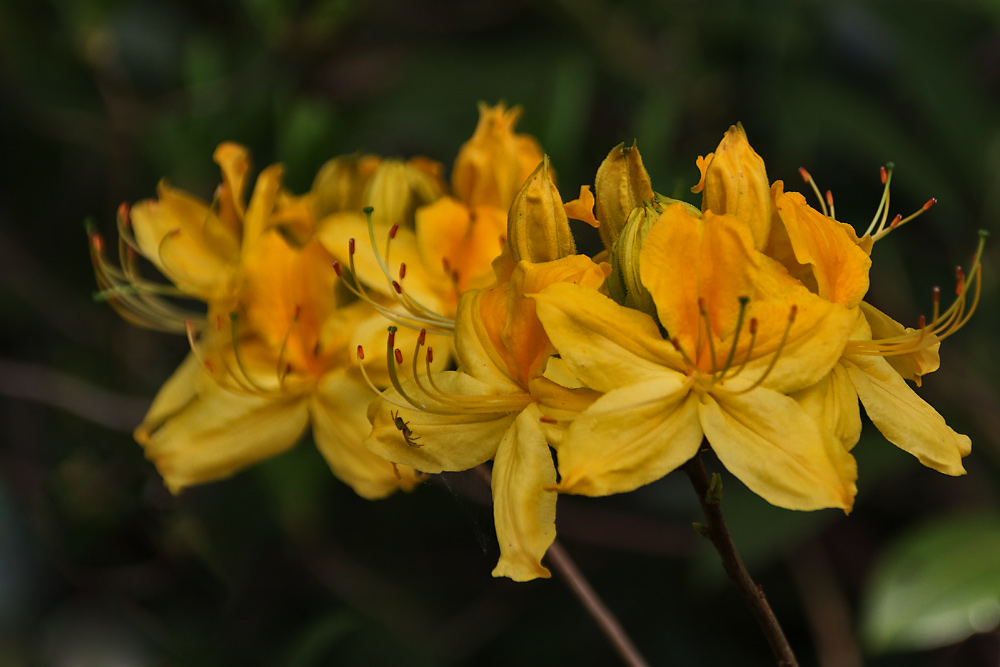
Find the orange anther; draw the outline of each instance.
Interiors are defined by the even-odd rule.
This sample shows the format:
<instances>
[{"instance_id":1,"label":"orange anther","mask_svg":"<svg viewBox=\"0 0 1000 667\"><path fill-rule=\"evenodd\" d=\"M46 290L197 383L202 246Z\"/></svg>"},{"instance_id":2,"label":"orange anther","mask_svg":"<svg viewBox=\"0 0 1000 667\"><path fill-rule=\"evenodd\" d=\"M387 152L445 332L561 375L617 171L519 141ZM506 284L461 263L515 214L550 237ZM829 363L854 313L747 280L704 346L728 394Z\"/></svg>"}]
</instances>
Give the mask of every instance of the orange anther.
<instances>
[{"instance_id":1,"label":"orange anther","mask_svg":"<svg viewBox=\"0 0 1000 667\"><path fill-rule=\"evenodd\" d=\"M350 238L348 243L349 249L349 254L353 255L354 253L355 255L355 240L354 238Z\"/></svg>"},{"instance_id":2,"label":"orange anther","mask_svg":"<svg viewBox=\"0 0 1000 667\"><path fill-rule=\"evenodd\" d=\"M804 182L808 183L811 179L811 175L809 173L804 167L800 167L799 170L800 175Z\"/></svg>"},{"instance_id":3,"label":"orange anther","mask_svg":"<svg viewBox=\"0 0 1000 667\"><path fill-rule=\"evenodd\" d=\"M426 358L428 363L432 363L433 361L433 348L429 347L428 346Z\"/></svg>"},{"instance_id":4,"label":"orange anther","mask_svg":"<svg viewBox=\"0 0 1000 667\"><path fill-rule=\"evenodd\" d=\"M389 237L390 239L394 239L399 227L398 222L391 227L389 233Z\"/></svg>"},{"instance_id":5,"label":"orange anther","mask_svg":"<svg viewBox=\"0 0 1000 667\"><path fill-rule=\"evenodd\" d=\"M363 347L362 345L358 345L357 348L357 355L359 359L360 360L364 360L365 356L364 352Z\"/></svg>"},{"instance_id":6,"label":"orange anther","mask_svg":"<svg viewBox=\"0 0 1000 667\"><path fill-rule=\"evenodd\" d=\"M922 211L926 211L930 208L935 204L937 203L937 199L935 198L930 198L922 207Z\"/></svg>"},{"instance_id":7,"label":"orange anther","mask_svg":"<svg viewBox=\"0 0 1000 667\"><path fill-rule=\"evenodd\" d=\"M405 278L406 270L406 265L405 263L401 263L399 267L399 279L401 280Z\"/></svg>"},{"instance_id":8,"label":"orange anther","mask_svg":"<svg viewBox=\"0 0 1000 667\"><path fill-rule=\"evenodd\" d=\"M342 270L340 265L338 261L335 260L332 265L334 269L337 276L342 276Z\"/></svg>"},{"instance_id":9,"label":"orange anther","mask_svg":"<svg viewBox=\"0 0 1000 667\"><path fill-rule=\"evenodd\" d=\"M396 362L396 363L401 364L403 363L403 356L401 350L397 348L397 349L394 350L394 355Z\"/></svg>"},{"instance_id":10,"label":"orange anther","mask_svg":"<svg viewBox=\"0 0 1000 667\"><path fill-rule=\"evenodd\" d=\"M421 329L418 335L418 345L422 347L425 343L426 333L426 329Z\"/></svg>"},{"instance_id":11,"label":"orange anther","mask_svg":"<svg viewBox=\"0 0 1000 667\"><path fill-rule=\"evenodd\" d=\"M541 421L539 422L550 424L555 424L559 421L551 417L545 416L541 416L539 420Z\"/></svg>"},{"instance_id":12,"label":"orange anther","mask_svg":"<svg viewBox=\"0 0 1000 667\"><path fill-rule=\"evenodd\" d=\"M886 184L888 178L888 174L887 170L885 166L880 166L880 177L882 185Z\"/></svg>"},{"instance_id":13,"label":"orange anther","mask_svg":"<svg viewBox=\"0 0 1000 667\"><path fill-rule=\"evenodd\" d=\"M402 292L402 288L398 281L393 280L391 284L394 290L397 294L401 294Z\"/></svg>"}]
</instances>

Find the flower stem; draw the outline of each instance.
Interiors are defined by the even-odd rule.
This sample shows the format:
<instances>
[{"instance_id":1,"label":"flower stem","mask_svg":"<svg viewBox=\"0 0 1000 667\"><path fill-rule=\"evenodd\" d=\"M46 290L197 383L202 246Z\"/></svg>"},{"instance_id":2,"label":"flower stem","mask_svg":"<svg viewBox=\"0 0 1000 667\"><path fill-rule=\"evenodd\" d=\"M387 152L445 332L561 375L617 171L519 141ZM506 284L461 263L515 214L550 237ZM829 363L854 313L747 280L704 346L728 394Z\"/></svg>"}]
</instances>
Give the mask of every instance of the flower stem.
<instances>
[{"instance_id":1,"label":"flower stem","mask_svg":"<svg viewBox=\"0 0 1000 667\"><path fill-rule=\"evenodd\" d=\"M761 587L752 580L736 550L726 525L721 511L719 493L714 491L700 453L683 466L697 494L708 523L707 528L707 535L720 555L724 568L755 616L769 643L778 665L785 667L797 667L798 663L779 623L768 603Z\"/></svg>"},{"instance_id":2,"label":"flower stem","mask_svg":"<svg viewBox=\"0 0 1000 667\"><path fill-rule=\"evenodd\" d=\"M636 647L618 620L595 591L585 576L578 568L558 540L554 540L545 556L546 561L565 579L570 589L594 620L603 633L618 653L624 663L630 667L645 667L649 665ZM471 470L490 488L492 482L490 470L484 464Z\"/></svg>"}]
</instances>

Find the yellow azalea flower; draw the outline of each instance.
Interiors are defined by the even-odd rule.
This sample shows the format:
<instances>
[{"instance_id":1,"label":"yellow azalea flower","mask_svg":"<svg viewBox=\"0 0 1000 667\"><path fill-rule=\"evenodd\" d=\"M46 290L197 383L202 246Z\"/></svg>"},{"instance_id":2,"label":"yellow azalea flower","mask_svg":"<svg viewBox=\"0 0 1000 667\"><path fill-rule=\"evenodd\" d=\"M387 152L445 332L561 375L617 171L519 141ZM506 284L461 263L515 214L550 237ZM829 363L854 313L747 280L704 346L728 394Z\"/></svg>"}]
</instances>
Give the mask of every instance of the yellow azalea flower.
<instances>
[{"instance_id":1,"label":"yellow azalea flower","mask_svg":"<svg viewBox=\"0 0 1000 667\"><path fill-rule=\"evenodd\" d=\"M540 264L523 261L516 265L508 282L483 290L472 290L463 295L456 320L455 339L460 369L424 377L415 375L375 401L368 412L374 429L365 444L377 455L427 473L467 470L493 459L492 481L495 523L501 557L492 575L522 581L550 575L540 561L555 537L555 493L546 489L557 482L542 416L580 409L588 398L543 376L552 350L537 319L531 295L556 282L576 285L592 293L604 281L609 268L577 255Z\"/></svg>"},{"instance_id":2,"label":"yellow azalea flower","mask_svg":"<svg viewBox=\"0 0 1000 667\"><path fill-rule=\"evenodd\" d=\"M706 438L724 465L757 494L777 505L800 510L834 507L850 510L855 492L855 460L832 434L818 427L802 407L786 395L817 383L840 358L852 321L849 310L812 294L777 263L758 251L752 226L740 218L706 209L699 218L681 204L673 204L657 219L644 242L640 260L642 278L656 305L658 318L622 306L601 295L558 283L535 295L538 316L562 360L583 384L605 394L571 422L558 448L561 491L597 496L627 491L660 478L693 457Z\"/></svg>"},{"instance_id":3,"label":"yellow azalea flower","mask_svg":"<svg viewBox=\"0 0 1000 667\"><path fill-rule=\"evenodd\" d=\"M882 206L865 238L859 240L853 228L835 219L808 206L801 195L784 192L780 181L774 186L776 212L772 242L776 254L821 297L853 308L855 325L842 357L826 378L794 395L818 422L838 435L847 449L854 447L860 436L859 398L872 421L889 441L918 458L924 465L950 475L965 474L960 460L971 452L971 440L947 426L942 416L906 385L905 378L920 384L921 376L939 368L939 342L962 326L974 309L978 293L980 271L978 253L970 275L971 285L961 277L956 303L943 313L935 312L931 321L918 329L907 328L862 300L868 288L869 254L873 238L882 238L888 232L886 207ZM970 289L975 293L971 307L966 304Z\"/></svg>"},{"instance_id":4,"label":"yellow azalea flower","mask_svg":"<svg viewBox=\"0 0 1000 667\"><path fill-rule=\"evenodd\" d=\"M196 342L192 334L192 353L163 387L135 436L164 478L167 487L175 493L188 486L227 477L245 467L292 447L310 425L317 446L335 474L365 498L377 498L415 484L418 476L406 466L395 466L369 452L362 444L369 427L364 414L370 394L352 351L384 326L385 322L366 302L343 303L337 300L336 276L330 267L333 259L315 239L300 248L292 247L278 231L265 232L245 258L238 311L210 313L214 324ZM368 324L374 317L380 322L375 329Z\"/></svg>"},{"instance_id":5,"label":"yellow azalea flower","mask_svg":"<svg viewBox=\"0 0 1000 667\"><path fill-rule=\"evenodd\" d=\"M420 342L413 353L412 375L406 380L395 377L392 387L373 403L368 413L374 429L366 444L377 455L427 473L465 470L493 460L492 483L496 531L501 555L493 574L522 581L550 575L540 560L555 538L555 492L548 490L557 480L548 445L559 437L549 422L553 417L576 413L593 398L592 392L571 388L550 379L558 376L558 362L551 362L552 349L536 315L532 295L555 283L572 284L593 292L604 282L610 268L573 252L566 216L544 160L515 198L508 220L508 245L497 264L497 283L487 289L471 289L460 298L455 330L458 371L421 374L419 366ZM395 348L387 354L393 374L403 352ZM394 332L388 345L395 346Z\"/></svg>"},{"instance_id":6,"label":"yellow azalea flower","mask_svg":"<svg viewBox=\"0 0 1000 667\"><path fill-rule=\"evenodd\" d=\"M244 195L250 164L246 149L234 143L223 143L215 150L214 159L221 168L223 179L211 204L161 182L158 187L158 199L138 202L130 209L123 204L118 215L120 267L116 267L104 257L102 237L91 232L93 262L101 294L127 319L142 326L183 333L186 321L202 319L199 314L185 310L164 300L162 296L189 298L218 304L223 308L232 308L240 282L240 267L247 254L269 224L280 224L281 218L273 215L277 206L300 204L281 190L282 168L275 164L259 173L249 204L245 203ZM173 283L173 287L148 280L140 274L137 256L145 257Z\"/></svg>"},{"instance_id":7,"label":"yellow azalea flower","mask_svg":"<svg viewBox=\"0 0 1000 667\"><path fill-rule=\"evenodd\" d=\"M452 196L438 192L439 198L427 199L415 209L412 219L385 212L393 205L371 197L367 203L373 207L371 243L367 222L360 216L333 216L324 221L321 237L329 250L342 262L348 260L346 238L359 240L353 259L358 281L390 298L396 295L393 280L428 311L454 316L459 295L472 288L485 288L492 283L494 276L491 264L503 247L507 234L507 215L515 195L543 157L537 141L529 136L514 133L513 128L521 112L520 108L491 107L481 104L479 122L472 138L461 147L452 170ZM391 252L382 252L382 245L394 225L398 225L392 235ZM405 266L406 280L399 279L400 266Z\"/></svg>"}]
</instances>

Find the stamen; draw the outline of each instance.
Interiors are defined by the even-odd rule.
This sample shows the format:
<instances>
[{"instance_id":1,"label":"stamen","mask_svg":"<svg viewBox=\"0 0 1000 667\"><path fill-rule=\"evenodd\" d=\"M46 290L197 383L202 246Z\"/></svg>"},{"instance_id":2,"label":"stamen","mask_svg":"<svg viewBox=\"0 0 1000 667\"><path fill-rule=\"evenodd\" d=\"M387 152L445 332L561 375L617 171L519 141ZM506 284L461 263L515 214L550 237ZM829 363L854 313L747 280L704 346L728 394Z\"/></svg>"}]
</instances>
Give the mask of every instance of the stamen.
<instances>
[{"instance_id":1,"label":"stamen","mask_svg":"<svg viewBox=\"0 0 1000 667\"><path fill-rule=\"evenodd\" d=\"M399 269L399 279L402 280L405 278L406 272L406 265L405 263L401 263Z\"/></svg>"},{"instance_id":2,"label":"stamen","mask_svg":"<svg viewBox=\"0 0 1000 667\"><path fill-rule=\"evenodd\" d=\"M542 415L539 419L540 422L550 424L557 424L558 420L554 418L547 416Z\"/></svg>"},{"instance_id":3,"label":"stamen","mask_svg":"<svg viewBox=\"0 0 1000 667\"><path fill-rule=\"evenodd\" d=\"M883 193L872 220L862 237L870 235L878 228L884 227L888 212L888 208L890 200L890 190L891 180L894 169L894 163L888 161L885 166L880 167L880 178L883 185Z\"/></svg>"},{"instance_id":4,"label":"stamen","mask_svg":"<svg viewBox=\"0 0 1000 667\"><path fill-rule=\"evenodd\" d=\"M729 353L723 367L720 371L720 381L725 378L726 373L730 368L734 358L745 315L750 299L750 298L742 295L739 299L740 307L736 327L733 336L733 338Z\"/></svg>"},{"instance_id":5,"label":"stamen","mask_svg":"<svg viewBox=\"0 0 1000 667\"><path fill-rule=\"evenodd\" d=\"M243 362L242 357L239 352L237 332L237 326L238 314L235 312L230 313L231 333L231 342L233 353L237 366L246 382L255 390L261 392L267 392L267 390L255 382L248 372ZM221 348L220 349L220 358L224 358Z\"/></svg>"},{"instance_id":6,"label":"stamen","mask_svg":"<svg viewBox=\"0 0 1000 667\"><path fill-rule=\"evenodd\" d=\"M831 190L826 190L826 202L829 208L829 217L836 219L834 204L833 196Z\"/></svg>"},{"instance_id":7,"label":"stamen","mask_svg":"<svg viewBox=\"0 0 1000 667\"><path fill-rule=\"evenodd\" d=\"M717 364L714 343L714 336L711 327L710 319L706 307L704 297L699 297L698 302L699 312L700 316L704 322L705 328L705 332L710 354L711 368L713 371L717 368ZM702 351L698 349L697 352L699 359ZM700 335L700 326L699 333Z\"/></svg>"},{"instance_id":8,"label":"stamen","mask_svg":"<svg viewBox=\"0 0 1000 667\"><path fill-rule=\"evenodd\" d=\"M799 170L800 175L806 183L810 185L820 205L821 211L824 216L830 216L832 217L827 207L827 202L824 198L818 186L808 171L804 168L800 167Z\"/></svg>"},{"instance_id":9,"label":"stamen","mask_svg":"<svg viewBox=\"0 0 1000 667\"><path fill-rule=\"evenodd\" d=\"M791 329L796 318L798 309L797 305L792 305L790 309L789 316L781 339L775 351L771 354L771 358L768 366L759 378L750 386L735 393L740 394L749 392L761 385L768 375L771 373L787 342Z\"/></svg>"}]
</instances>

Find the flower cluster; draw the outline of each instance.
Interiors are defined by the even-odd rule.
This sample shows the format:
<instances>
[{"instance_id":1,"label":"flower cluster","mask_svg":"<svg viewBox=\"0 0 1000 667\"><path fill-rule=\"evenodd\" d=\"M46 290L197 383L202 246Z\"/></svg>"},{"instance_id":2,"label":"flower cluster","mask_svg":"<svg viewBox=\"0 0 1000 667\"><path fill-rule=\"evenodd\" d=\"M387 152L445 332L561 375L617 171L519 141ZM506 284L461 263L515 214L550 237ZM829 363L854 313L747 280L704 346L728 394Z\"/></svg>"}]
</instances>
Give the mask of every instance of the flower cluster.
<instances>
[{"instance_id":1,"label":"flower cluster","mask_svg":"<svg viewBox=\"0 0 1000 667\"><path fill-rule=\"evenodd\" d=\"M161 390L136 435L172 490L223 477L294 444L308 425L334 473L367 498L413 487L421 475L471 469L489 462L500 557L493 575L526 580L550 575L541 560L554 539L557 494L608 495L653 482L692 459L707 444L727 469L768 502L795 510L853 507L857 469L851 450L861 437L860 403L886 438L931 468L957 476L972 445L908 386L937 368L939 342L965 324L979 299L981 245L967 274L960 269L955 301L945 309L935 291L933 314L909 329L865 302L873 244L913 217L888 219L890 170L882 170L886 194L865 234L835 219L832 197L819 197L819 211L769 177L741 127L730 128L714 153L699 158L701 208L656 194L636 146L614 148L577 199L565 204L537 141L513 131L519 111L481 106L479 125L454 162L449 193L439 166L425 159L393 160L369 156L337 157L321 169L310 192L299 197L282 190L280 166L263 170L246 205L247 154L228 143L215 151L224 179L210 204L161 184L158 199L120 211L120 266L106 261L100 236L91 236L100 293L133 322L188 334L193 352ZM569 218L597 226L607 249L594 258L576 253ZM149 281L140 275L137 254L149 259L173 285ZM208 313L185 312L167 297L204 301Z\"/></svg>"}]
</instances>

